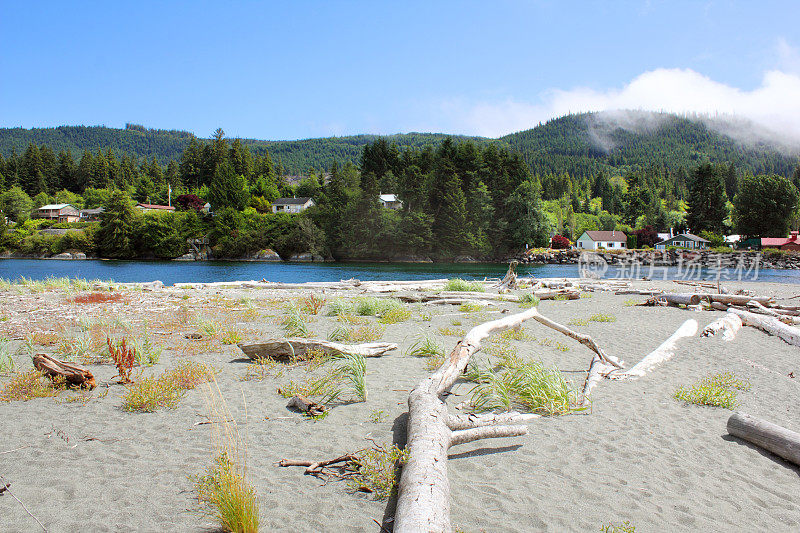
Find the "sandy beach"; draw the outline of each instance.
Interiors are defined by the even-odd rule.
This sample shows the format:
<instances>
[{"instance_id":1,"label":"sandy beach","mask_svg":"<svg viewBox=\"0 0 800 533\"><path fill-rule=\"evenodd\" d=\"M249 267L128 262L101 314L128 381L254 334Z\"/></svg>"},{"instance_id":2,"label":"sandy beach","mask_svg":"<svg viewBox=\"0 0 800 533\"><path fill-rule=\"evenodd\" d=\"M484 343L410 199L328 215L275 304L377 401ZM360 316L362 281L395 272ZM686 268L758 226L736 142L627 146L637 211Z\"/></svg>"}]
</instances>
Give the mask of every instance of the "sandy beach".
<instances>
[{"instance_id":1,"label":"sandy beach","mask_svg":"<svg viewBox=\"0 0 800 533\"><path fill-rule=\"evenodd\" d=\"M480 441L451 448L449 465L452 523L461 531L597 531L605 524L629 521L639 531L797 531L800 527L800 468L727 435L726 421L733 411L685 404L673 398L675 390L713 373L729 371L751 383L751 390L739 392L737 409L800 432L800 348L746 326L733 341L696 336L679 341L675 357L637 381L602 380L594 391L589 411L530 421L528 436ZM76 292L11 286L0 291L0 336L6 337L18 371L31 369L30 353L56 353L60 340L102 334L146 336L163 350L157 364L135 370L136 379L157 374L185 359L207 363L219 370L215 377L246 444L248 475L259 498L262 531L380 531L379 524L393 515L393 501L375 501L367 494L349 492L344 482L322 482L298 469L275 466L282 459L327 459L377 443L404 443L408 393L428 372L425 359L405 354L424 335L449 352L466 329L522 308L514 301L467 313L452 305L408 304L410 319L386 326L379 340L399 343L399 349L367 361L368 401L335 405L326 419L313 422L286 408L287 400L275 391L288 381L302 379L307 370L301 366L283 368L260 379L253 379L254 366L236 345L222 343L230 331L246 342L286 335L280 324L288 302L313 293L330 301L357 295L353 292L224 288L137 290L119 287L120 301L103 304L75 304ZM57 397L0 403L0 473L20 501L50 531L215 531L218 526L201 511L190 475L203 473L213 462L205 385L187 392L177 408L137 414L120 409L126 387L112 384L117 370L112 364L88 364L100 385L91 392L63 391ZM595 291L575 300L545 300L537 308L546 316L592 336L604 350L632 366L660 344L688 319L698 320L700 330L724 312L635 306L647 297ZM525 325L526 338L510 342L521 357L558 368L577 390L582 386L593 354L584 346L533 321ZM23 532L42 530L9 493L0 495L0 531ZM731 292L744 288L789 304L797 286L762 283L725 283ZM322 312L307 319L313 337L324 338L342 323ZM668 282L636 282L631 287L686 292L687 288ZM474 384L458 383L448 399L452 409L467 397ZM613 322L588 321L597 312L613 317ZM0 375L0 387L11 378Z\"/></svg>"}]
</instances>

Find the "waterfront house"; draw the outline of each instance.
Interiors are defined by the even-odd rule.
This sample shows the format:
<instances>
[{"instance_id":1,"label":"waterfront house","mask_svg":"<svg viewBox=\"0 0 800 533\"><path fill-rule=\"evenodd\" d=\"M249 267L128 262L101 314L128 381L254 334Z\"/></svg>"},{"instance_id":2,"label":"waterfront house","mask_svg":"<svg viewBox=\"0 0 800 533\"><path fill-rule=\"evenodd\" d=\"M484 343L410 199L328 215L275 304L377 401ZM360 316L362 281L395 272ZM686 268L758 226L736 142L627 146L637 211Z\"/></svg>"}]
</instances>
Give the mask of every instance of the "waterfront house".
<instances>
[{"instance_id":1,"label":"waterfront house","mask_svg":"<svg viewBox=\"0 0 800 533\"><path fill-rule=\"evenodd\" d=\"M786 250L800 250L800 241L798 238L798 231L791 231L790 236L781 238L760 238L760 246L762 249L767 248Z\"/></svg>"},{"instance_id":2,"label":"waterfront house","mask_svg":"<svg viewBox=\"0 0 800 533\"><path fill-rule=\"evenodd\" d=\"M80 213L76 208L69 204L48 204L41 207L37 210L37 217L52 220L56 220L59 222L76 222L80 220Z\"/></svg>"},{"instance_id":3,"label":"waterfront house","mask_svg":"<svg viewBox=\"0 0 800 533\"><path fill-rule=\"evenodd\" d=\"M621 231L585 231L579 238L576 243L578 249L596 250L599 249L625 249L627 246L627 235Z\"/></svg>"},{"instance_id":4,"label":"waterfront house","mask_svg":"<svg viewBox=\"0 0 800 533\"><path fill-rule=\"evenodd\" d=\"M684 248L694 250L704 249L708 248L710 241L690 233L683 233L659 242L655 244L655 249L660 250L665 250L670 247Z\"/></svg>"},{"instance_id":5,"label":"waterfront house","mask_svg":"<svg viewBox=\"0 0 800 533\"><path fill-rule=\"evenodd\" d=\"M299 213L314 205L316 205L310 197L302 197L298 198L279 198L272 202L272 213L287 213L294 214Z\"/></svg>"},{"instance_id":6,"label":"waterfront house","mask_svg":"<svg viewBox=\"0 0 800 533\"><path fill-rule=\"evenodd\" d=\"M171 206L154 204L142 203L137 203L135 207L139 209L146 214L156 213L171 212L175 212L175 207Z\"/></svg>"}]
</instances>

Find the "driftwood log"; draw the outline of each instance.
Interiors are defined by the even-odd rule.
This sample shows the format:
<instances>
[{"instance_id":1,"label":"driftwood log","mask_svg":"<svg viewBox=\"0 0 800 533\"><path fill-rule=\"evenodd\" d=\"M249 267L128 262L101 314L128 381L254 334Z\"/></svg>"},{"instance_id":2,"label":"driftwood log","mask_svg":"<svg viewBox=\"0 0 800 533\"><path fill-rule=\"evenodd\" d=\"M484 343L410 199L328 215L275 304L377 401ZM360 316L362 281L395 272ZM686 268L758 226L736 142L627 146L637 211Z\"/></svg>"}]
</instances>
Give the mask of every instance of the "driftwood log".
<instances>
[{"instance_id":1,"label":"driftwood log","mask_svg":"<svg viewBox=\"0 0 800 533\"><path fill-rule=\"evenodd\" d=\"M506 274L499 284L498 289L503 292L506 292L510 290L518 288L517 277L515 270L518 263L517 261L511 261L509 264L508 270Z\"/></svg>"},{"instance_id":2,"label":"driftwood log","mask_svg":"<svg viewBox=\"0 0 800 533\"><path fill-rule=\"evenodd\" d=\"M724 316L712 322L705 327L701 334L704 337L715 336L721 332L723 340L728 341L733 340L735 336L743 324L741 319L737 314L729 313Z\"/></svg>"},{"instance_id":3,"label":"driftwood log","mask_svg":"<svg viewBox=\"0 0 800 533\"><path fill-rule=\"evenodd\" d=\"M641 361L625 372L614 373L608 376L612 379L637 379L643 376L657 366L670 359L674 354L677 345L677 341L685 337L690 337L696 334L698 327L697 321L693 319L689 319L680 326L677 331Z\"/></svg>"},{"instance_id":4,"label":"driftwood log","mask_svg":"<svg viewBox=\"0 0 800 533\"><path fill-rule=\"evenodd\" d=\"M36 354L33 359L34 367L52 380L57 377L63 378L68 384L85 388L92 389L97 385L94 376L86 369L77 365L60 360L46 354Z\"/></svg>"},{"instance_id":5,"label":"driftwood log","mask_svg":"<svg viewBox=\"0 0 800 533\"><path fill-rule=\"evenodd\" d=\"M777 336L789 344L800 346L800 329L783 323L777 319L767 316L760 315L731 307L728 312L738 315L741 319L744 325L748 326L755 327L771 335Z\"/></svg>"},{"instance_id":6,"label":"driftwood log","mask_svg":"<svg viewBox=\"0 0 800 533\"><path fill-rule=\"evenodd\" d=\"M436 372L418 384L409 395L408 441L405 448L408 452L408 461L402 470L394 526L395 533L450 531L450 499L447 475L447 450L454 445L486 438L519 436L528 433L525 425L501 425L531 419L534 415L507 414L483 416L459 416L450 414L441 396L449 390L465 369L472 355L480 350L482 340L494 333L519 326L525 321L539 315L535 307L526 311L476 326L458 343L450 355Z\"/></svg>"},{"instance_id":7,"label":"driftwood log","mask_svg":"<svg viewBox=\"0 0 800 533\"><path fill-rule=\"evenodd\" d=\"M294 358L301 358L310 350L319 350L331 355L347 354L360 355L367 357L378 357L389 351L397 349L398 345L394 343L379 342L351 345L316 339L294 338L272 339L259 343L241 344L237 346L251 359L268 358L283 362L289 361Z\"/></svg>"},{"instance_id":8,"label":"driftwood log","mask_svg":"<svg viewBox=\"0 0 800 533\"><path fill-rule=\"evenodd\" d=\"M767 421L760 419L744 413L735 413L728 419L727 428L729 434L749 442L767 450L779 456L788 461L800 466L800 433L795 432Z\"/></svg>"},{"instance_id":9,"label":"driftwood log","mask_svg":"<svg viewBox=\"0 0 800 533\"><path fill-rule=\"evenodd\" d=\"M288 401L287 407L296 409L302 412L307 413L313 416L319 416L325 413L326 409L324 405L315 402L301 395L295 395Z\"/></svg>"}]
</instances>

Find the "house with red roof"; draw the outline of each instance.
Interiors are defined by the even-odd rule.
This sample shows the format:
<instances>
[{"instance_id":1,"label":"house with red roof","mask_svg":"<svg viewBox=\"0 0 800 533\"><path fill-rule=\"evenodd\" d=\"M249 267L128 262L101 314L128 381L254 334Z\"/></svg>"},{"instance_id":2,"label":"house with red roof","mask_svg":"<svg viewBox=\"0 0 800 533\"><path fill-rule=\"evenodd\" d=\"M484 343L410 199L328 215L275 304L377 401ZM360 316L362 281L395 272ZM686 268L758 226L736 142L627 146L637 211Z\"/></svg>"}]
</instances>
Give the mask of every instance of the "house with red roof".
<instances>
[{"instance_id":1,"label":"house with red roof","mask_svg":"<svg viewBox=\"0 0 800 533\"><path fill-rule=\"evenodd\" d=\"M798 231L791 231L791 232L789 237L775 238L761 238L760 241L761 248L769 248L785 250L800 250L800 240L798 237Z\"/></svg>"},{"instance_id":2,"label":"house with red roof","mask_svg":"<svg viewBox=\"0 0 800 533\"><path fill-rule=\"evenodd\" d=\"M145 214L149 213L153 213L174 212L175 208L172 206L152 204L142 203L137 203L135 207L141 210Z\"/></svg>"}]
</instances>

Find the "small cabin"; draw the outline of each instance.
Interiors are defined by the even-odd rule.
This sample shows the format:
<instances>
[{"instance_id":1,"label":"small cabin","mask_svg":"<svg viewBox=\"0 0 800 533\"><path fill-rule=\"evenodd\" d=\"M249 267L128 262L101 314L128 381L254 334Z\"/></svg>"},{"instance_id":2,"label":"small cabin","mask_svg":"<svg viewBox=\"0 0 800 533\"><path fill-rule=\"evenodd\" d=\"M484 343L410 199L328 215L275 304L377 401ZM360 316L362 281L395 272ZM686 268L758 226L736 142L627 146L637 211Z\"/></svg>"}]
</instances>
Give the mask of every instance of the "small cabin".
<instances>
[{"instance_id":1,"label":"small cabin","mask_svg":"<svg viewBox=\"0 0 800 533\"><path fill-rule=\"evenodd\" d=\"M56 220L59 222L76 222L80 221L80 213L76 208L69 204L48 204L41 207L37 210L37 218Z\"/></svg>"},{"instance_id":2,"label":"small cabin","mask_svg":"<svg viewBox=\"0 0 800 533\"><path fill-rule=\"evenodd\" d=\"M665 240L655 243L655 249L660 250L665 250L669 247L685 248L692 250L698 250L708 248L710 241L690 233L682 233Z\"/></svg>"},{"instance_id":3,"label":"small cabin","mask_svg":"<svg viewBox=\"0 0 800 533\"><path fill-rule=\"evenodd\" d=\"M402 209L402 201L398 199L395 194L379 194L379 201L382 207L387 209L398 210Z\"/></svg>"},{"instance_id":4,"label":"small cabin","mask_svg":"<svg viewBox=\"0 0 800 533\"><path fill-rule=\"evenodd\" d=\"M279 198L272 202L272 213L284 213L297 214L316 204L310 197L301 197L299 198Z\"/></svg>"},{"instance_id":5,"label":"small cabin","mask_svg":"<svg viewBox=\"0 0 800 533\"><path fill-rule=\"evenodd\" d=\"M621 231L585 231L576 242L577 248L583 250L614 249L626 249L627 245L627 235Z\"/></svg>"},{"instance_id":6,"label":"small cabin","mask_svg":"<svg viewBox=\"0 0 800 533\"><path fill-rule=\"evenodd\" d=\"M80 210L80 221L95 221L99 220L101 215L104 211L104 207L97 207L99 208L88 209L84 209Z\"/></svg>"}]
</instances>

